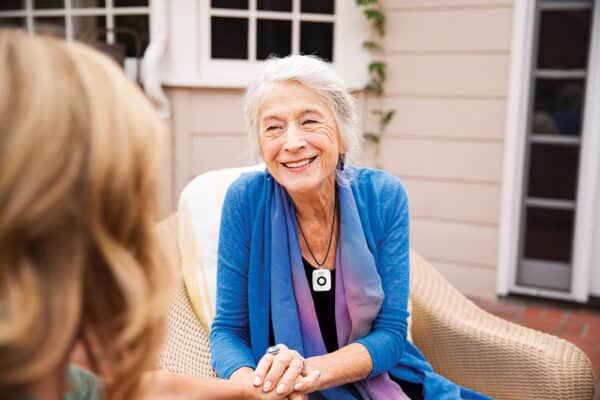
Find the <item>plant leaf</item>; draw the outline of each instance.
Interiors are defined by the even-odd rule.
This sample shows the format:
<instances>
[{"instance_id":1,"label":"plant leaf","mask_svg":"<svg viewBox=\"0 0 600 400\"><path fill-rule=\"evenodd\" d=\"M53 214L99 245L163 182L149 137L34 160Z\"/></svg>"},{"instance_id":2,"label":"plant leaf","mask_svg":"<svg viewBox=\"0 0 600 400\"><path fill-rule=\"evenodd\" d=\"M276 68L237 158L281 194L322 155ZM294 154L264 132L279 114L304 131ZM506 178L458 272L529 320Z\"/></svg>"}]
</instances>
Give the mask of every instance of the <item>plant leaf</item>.
<instances>
[{"instance_id":1,"label":"plant leaf","mask_svg":"<svg viewBox=\"0 0 600 400\"><path fill-rule=\"evenodd\" d=\"M375 73L380 78L378 79L382 81L386 79L386 65L385 63L380 61L375 61L377 62L373 62L368 65L369 73L371 74Z\"/></svg>"},{"instance_id":2,"label":"plant leaf","mask_svg":"<svg viewBox=\"0 0 600 400\"><path fill-rule=\"evenodd\" d=\"M381 81L375 80L377 79L371 79L371 80L368 85L367 84L366 90L374 94L379 97L383 94L383 87Z\"/></svg>"},{"instance_id":3,"label":"plant leaf","mask_svg":"<svg viewBox=\"0 0 600 400\"><path fill-rule=\"evenodd\" d=\"M388 125L394 116L396 111L394 110L389 110L385 112L382 112L381 116L382 118L382 122L384 125L384 126Z\"/></svg>"},{"instance_id":4,"label":"plant leaf","mask_svg":"<svg viewBox=\"0 0 600 400\"><path fill-rule=\"evenodd\" d=\"M366 5L376 4L378 0L356 0L356 4L360 6L368 6Z\"/></svg>"},{"instance_id":5,"label":"plant leaf","mask_svg":"<svg viewBox=\"0 0 600 400\"><path fill-rule=\"evenodd\" d=\"M373 41L365 41L363 44L363 48L370 51L378 52L382 52L383 50L382 46L379 44Z\"/></svg>"},{"instance_id":6,"label":"plant leaf","mask_svg":"<svg viewBox=\"0 0 600 400\"><path fill-rule=\"evenodd\" d=\"M365 16L366 14L367 19L372 20L378 21L379 20L385 20L385 16L378 10L373 8L369 8L364 10Z\"/></svg>"},{"instance_id":7,"label":"plant leaf","mask_svg":"<svg viewBox=\"0 0 600 400\"><path fill-rule=\"evenodd\" d=\"M372 132L365 132L363 136L365 140L370 141L376 144L379 144L380 142L380 135Z\"/></svg>"},{"instance_id":8,"label":"plant leaf","mask_svg":"<svg viewBox=\"0 0 600 400\"><path fill-rule=\"evenodd\" d=\"M370 8L372 9L365 9L364 12L368 20L372 22L373 26L380 36L385 36L385 15L378 10Z\"/></svg>"}]
</instances>

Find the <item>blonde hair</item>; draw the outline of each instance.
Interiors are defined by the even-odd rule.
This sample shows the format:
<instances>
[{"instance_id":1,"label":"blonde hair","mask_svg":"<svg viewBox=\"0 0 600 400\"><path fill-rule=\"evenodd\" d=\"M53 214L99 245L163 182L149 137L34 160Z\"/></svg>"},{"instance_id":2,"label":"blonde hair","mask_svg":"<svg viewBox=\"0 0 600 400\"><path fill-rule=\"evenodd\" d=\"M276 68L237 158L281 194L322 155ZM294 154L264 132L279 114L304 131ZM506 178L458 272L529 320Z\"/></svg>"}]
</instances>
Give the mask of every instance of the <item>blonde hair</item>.
<instances>
[{"instance_id":1,"label":"blonde hair","mask_svg":"<svg viewBox=\"0 0 600 400\"><path fill-rule=\"evenodd\" d=\"M162 339L171 273L163 262L154 235L157 199L158 144L162 127L151 106L138 89L110 59L85 46L56 39L30 36L23 32L0 30L0 202L0 372L0 398L25 388L58 368L75 342L93 343L85 349L97 373L108 378L105 395L110 399L130 399L136 394L142 372L153 365Z\"/></svg>"}]
</instances>

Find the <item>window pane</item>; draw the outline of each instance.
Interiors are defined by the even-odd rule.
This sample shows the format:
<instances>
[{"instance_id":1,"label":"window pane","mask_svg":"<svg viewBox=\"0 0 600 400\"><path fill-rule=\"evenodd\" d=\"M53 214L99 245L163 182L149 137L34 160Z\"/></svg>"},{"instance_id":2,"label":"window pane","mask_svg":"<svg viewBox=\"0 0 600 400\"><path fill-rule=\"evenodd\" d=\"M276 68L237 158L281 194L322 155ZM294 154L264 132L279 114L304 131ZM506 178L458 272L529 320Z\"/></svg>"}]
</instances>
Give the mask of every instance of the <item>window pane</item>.
<instances>
[{"instance_id":1,"label":"window pane","mask_svg":"<svg viewBox=\"0 0 600 400\"><path fill-rule=\"evenodd\" d=\"M532 128L535 133L552 133L577 136L581 134L581 130L582 112L584 96L584 81L581 79L574 80L556 79L537 79L535 85L534 115Z\"/></svg>"},{"instance_id":2,"label":"window pane","mask_svg":"<svg viewBox=\"0 0 600 400\"><path fill-rule=\"evenodd\" d=\"M25 0L4 0L0 1L0 11L17 11L25 9Z\"/></svg>"},{"instance_id":3,"label":"window pane","mask_svg":"<svg viewBox=\"0 0 600 400\"><path fill-rule=\"evenodd\" d=\"M113 0L113 3L115 7L133 7L144 6L148 6L148 0Z\"/></svg>"},{"instance_id":4,"label":"window pane","mask_svg":"<svg viewBox=\"0 0 600 400\"><path fill-rule=\"evenodd\" d=\"M280 11L285 11L292 12L292 0L257 0L257 7L259 10Z\"/></svg>"},{"instance_id":5,"label":"window pane","mask_svg":"<svg viewBox=\"0 0 600 400\"><path fill-rule=\"evenodd\" d=\"M211 7L214 8L218 8L239 9L248 9L248 0L212 0L211 3Z\"/></svg>"},{"instance_id":6,"label":"window pane","mask_svg":"<svg viewBox=\"0 0 600 400\"><path fill-rule=\"evenodd\" d=\"M33 8L36 9L46 9L51 8L49 9L58 8L63 8L65 7L64 2L64 0L33 0Z\"/></svg>"},{"instance_id":7,"label":"window pane","mask_svg":"<svg viewBox=\"0 0 600 400\"><path fill-rule=\"evenodd\" d=\"M300 52L303 54L312 54L320 57L327 61L333 61L333 23L311 22L301 22Z\"/></svg>"},{"instance_id":8,"label":"window pane","mask_svg":"<svg viewBox=\"0 0 600 400\"><path fill-rule=\"evenodd\" d=\"M0 17L0 28L25 28L26 26L26 22L25 18L21 17Z\"/></svg>"},{"instance_id":9,"label":"window pane","mask_svg":"<svg viewBox=\"0 0 600 400\"><path fill-rule=\"evenodd\" d=\"M118 15L114 17L116 34L115 37L117 42L120 43L125 44L127 57L141 57L149 43L149 15Z\"/></svg>"},{"instance_id":10,"label":"window pane","mask_svg":"<svg viewBox=\"0 0 600 400\"><path fill-rule=\"evenodd\" d=\"M71 0L72 2L72 7L75 8L104 8L106 4L105 0Z\"/></svg>"},{"instance_id":11,"label":"window pane","mask_svg":"<svg viewBox=\"0 0 600 400\"><path fill-rule=\"evenodd\" d=\"M214 59L239 59L246 60L248 57L248 20L245 18L235 18L211 17L211 57Z\"/></svg>"},{"instance_id":12,"label":"window pane","mask_svg":"<svg viewBox=\"0 0 600 400\"><path fill-rule=\"evenodd\" d=\"M528 197L536 197L550 199L575 200L576 193L579 159L579 146L547 144L538 144L536 143L531 145Z\"/></svg>"},{"instance_id":13,"label":"window pane","mask_svg":"<svg viewBox=\"0 0 600 400\"><path fill-rule=\"evenodd\" d=\"M562 210L548 209L533 207L528 207L526 213L526 221L524 251L524 258L570 263L571 262L573 229L574 225L574 212L570 210Z\"/></svg>"},{"instance_id":14,"label":"window pane","mask_svg":"<svg viewBox=\"0 0 600 400\"><path fill-rule=\"evenodd\" d=\"M586 69L587 65L588 53L590 38L591 13L590 10L543 10L541 16L539 38L538 61L538 68L557 69Z\"/></svg>"},{"instance_id":15,"label":"window pane","mask_svg":"<svg viewBox=\"0 0 600 400\"><path fill-rule=\"evenodd\" d=\"M334 14L334 0L301 0L301 13L317 13L330 14Z\"/></svg>"},{"instance_id":16,"label":"window pane","mask_svg":"<svg viewBox=\"0 0 600 400\"><path fill-rule=\"evenodd\" d=\"M106 42L106 16L78 16L72 18L73 24L73 35L74 39L85 42L94 44L97 42Z\"/></svg>"},{"instance_id":17,"label":"window pane","mask_svg":"<svg viewBox=\"0 0 600 400\"><path fill-rule=\"evenodd\" d=\"M125 67L126 55L126 48L125 44L117 43L111 44L104 42L99 41L94 43L89 43L92 47L110 57L120 66ZM135 79L137 73L131 77Z\"/></svg>"},{"instance_id":18,"label":"window pane","mask_svg":"<svg viewBox=\"0 0 600 400\"><path fill-rule=\"evenodd\" d=\"M65 17L35 17L34 20L34 26L35 32L41 34L45 34L65 38Z\"/></svg>"},{"instance_id":19,"label":"window pane","mask_svg":"<svg viewBox=\"0 0 600 400\"><path fill-rule=\"evenodd\" d=\"M284 56L291 54L291 21L259 19L257 22L257 59L262 60L266 59L269 55Z\"/></svg>"}]
</instances>

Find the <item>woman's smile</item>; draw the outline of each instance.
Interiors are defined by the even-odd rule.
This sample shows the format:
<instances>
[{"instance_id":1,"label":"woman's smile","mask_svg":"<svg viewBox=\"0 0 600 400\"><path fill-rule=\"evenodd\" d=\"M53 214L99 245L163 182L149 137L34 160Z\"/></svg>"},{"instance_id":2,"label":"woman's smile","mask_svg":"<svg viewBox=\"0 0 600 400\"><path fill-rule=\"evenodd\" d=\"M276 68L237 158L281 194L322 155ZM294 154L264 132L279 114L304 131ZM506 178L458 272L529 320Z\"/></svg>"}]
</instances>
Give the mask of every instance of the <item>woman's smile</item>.
<instances>
[{"instance_id":1,"label":"woman's smile","mask_svg":"<svg viewBox=\"0 0 600 400\"><path fill-rule=\"evenodd\" d=\"M313 162L317 157L318 156L314 156L314 157L307 158L296 161L286 162L282 163L286 168L293 172L299 172L305 170L308 166L312 164Z\"/></svg>"}]
</instances>

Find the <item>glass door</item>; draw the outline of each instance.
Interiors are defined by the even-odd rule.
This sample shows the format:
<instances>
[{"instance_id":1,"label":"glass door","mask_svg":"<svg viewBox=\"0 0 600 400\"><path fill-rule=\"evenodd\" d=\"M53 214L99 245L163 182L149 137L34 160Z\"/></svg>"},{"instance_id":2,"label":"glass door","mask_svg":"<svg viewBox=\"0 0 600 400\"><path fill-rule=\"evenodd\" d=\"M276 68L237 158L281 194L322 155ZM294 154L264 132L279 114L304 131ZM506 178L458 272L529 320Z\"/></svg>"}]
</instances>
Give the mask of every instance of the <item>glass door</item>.
<instances>
[{"instance_id":1,"label":"glass door","mask_svg":"<svg viewBox=\"0 0 600 400\"><path fill-rule=\"evenodd\" d=\"M523 181L516 285L554 291L572 292L574 284L574 264L584 256L591 257L591 250L582 250L590 254L582 255L578 243L579 224L586 219L595 219L588 207L582 207L581 195L595 188L582 186L587 182L581 177L588 173L589 162L583 160L584 148L590 145L590 132L585 132L585 120L592 111L585 108L590 96L600 95L590 92L590 56L594 38L592 34L594 15L594 1L547 0L538 2L536 12L529 97L529 112Z\"/></svg>"}]
</instances>

